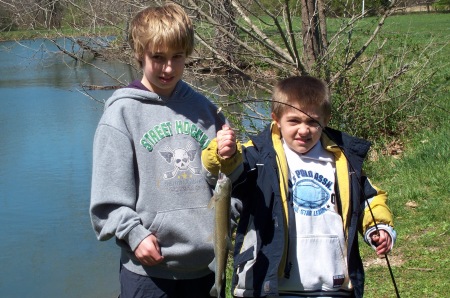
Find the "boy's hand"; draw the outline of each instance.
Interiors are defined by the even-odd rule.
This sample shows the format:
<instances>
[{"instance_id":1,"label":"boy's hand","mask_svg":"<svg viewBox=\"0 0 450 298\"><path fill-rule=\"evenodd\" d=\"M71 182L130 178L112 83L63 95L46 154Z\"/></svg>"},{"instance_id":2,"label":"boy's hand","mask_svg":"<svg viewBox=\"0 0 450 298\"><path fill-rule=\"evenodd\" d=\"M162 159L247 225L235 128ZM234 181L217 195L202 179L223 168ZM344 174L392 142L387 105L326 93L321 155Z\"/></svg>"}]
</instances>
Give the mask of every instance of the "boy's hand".
<instances>
[{"instance_id":1,"label":"boy's hand","mask_svg":"<svg viewBox=\"0 0 450 298\"><path fill-rule=\"evenodd\" d=\"M379 231L379 236L376 231L374 232L370 235L372 242L376 247L376 252L378 256L381 256L388 253L391 250L392 240L388 232L385 231L381 229Z\"/></svg>"},{"instance_id":2,"label":"boy's hand","mask_svg":"<svg viewBox=\"0 0 450 298\"><path fill-rule=\"evenodd\" d=\"M225 159L231 157L235 154L236 150L236 139L234 131L227 125L223 125L221 131L220 129L217 133L217 148L219 156L220 156Z\"/></svg>"},{"instance_id":3,"label":"boy's hand","mask_svg":"<svg viewBox=\"0 0 450 298\"><path fill-rule=\"evenodd\" d=\"M138 246L134 252L137 258L143 265L152 266L162 262L164 258L161 254L159 245L157 240L154 235L150 235L143 240Z\"/></svg>"}]
</instances>

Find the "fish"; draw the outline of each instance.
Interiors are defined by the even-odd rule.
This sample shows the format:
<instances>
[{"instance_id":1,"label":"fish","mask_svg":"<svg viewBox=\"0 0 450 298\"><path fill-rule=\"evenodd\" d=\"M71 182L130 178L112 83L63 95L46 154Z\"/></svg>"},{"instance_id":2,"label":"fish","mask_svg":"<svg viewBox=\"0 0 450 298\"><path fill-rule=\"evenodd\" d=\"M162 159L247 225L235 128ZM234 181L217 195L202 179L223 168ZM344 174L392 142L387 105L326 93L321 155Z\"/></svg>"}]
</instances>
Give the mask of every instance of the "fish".
<instances>
[{"instance_id":1,"label":"fish","mask_svg":"<svg viewBox=\"0 0 450 298\"><path fill-rule=\"evenodd\" d=\"M210 265L211 269L215 272L215 283L210 292L210 296L222 298L222 292L226 285L226 271L228 254L232 246L231 241L231 226L230 222L231 210L231 199L232 181L224 173L219 172L217 183L212 197L209 203L209 208L214 208L214 229L213 233L214 251L215 258Z\"/></svg>"}]
</instances>

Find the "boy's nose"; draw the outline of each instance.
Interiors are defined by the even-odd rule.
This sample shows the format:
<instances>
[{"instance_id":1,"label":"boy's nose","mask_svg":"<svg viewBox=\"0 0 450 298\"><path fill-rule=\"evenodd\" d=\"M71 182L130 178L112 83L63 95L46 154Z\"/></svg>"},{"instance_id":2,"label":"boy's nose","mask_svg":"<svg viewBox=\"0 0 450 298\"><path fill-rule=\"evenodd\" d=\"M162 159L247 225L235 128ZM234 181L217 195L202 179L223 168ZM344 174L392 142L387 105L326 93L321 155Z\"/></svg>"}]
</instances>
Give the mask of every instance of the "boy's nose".
<instances>
[{"instance_id":1,"label":"boy's nose","mask_svg":"<svg viewBox=\"0 0 450 298\"><path fill-rule=\"evenodd\" d=\"M167 60L167 61L164 65L164 71L169 72L172 70L172 62L171 60Z\"/></svg>"},{"instance_id":2,"label":"boy's nose","mask_svg":"<svg viewBox=\"0 0 450 298\"><path fill-rule=\"evenodd\" d=\"M310 126L306 124L302 123L303 124L299 124L298 130L298 134L301 135L306 135L310 133Z\"/></svg>"}]
</instances>

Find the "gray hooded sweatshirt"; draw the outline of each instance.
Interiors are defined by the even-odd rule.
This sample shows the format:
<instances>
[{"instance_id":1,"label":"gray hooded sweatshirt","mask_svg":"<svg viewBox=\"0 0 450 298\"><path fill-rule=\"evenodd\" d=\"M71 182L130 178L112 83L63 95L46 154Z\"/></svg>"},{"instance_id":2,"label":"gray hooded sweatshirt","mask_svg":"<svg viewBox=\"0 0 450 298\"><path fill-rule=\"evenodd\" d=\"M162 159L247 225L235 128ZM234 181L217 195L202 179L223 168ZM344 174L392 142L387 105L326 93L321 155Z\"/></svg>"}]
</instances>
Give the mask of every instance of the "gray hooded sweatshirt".
<instances>
[{"instance_id":1,"label":"gray hooded sweatshirt","mask_svg":"<svg viewBox=\"0 0 450 298\"><path fill-rule=\"evenodd\" d=\"M107 240L114 237L121 248L121 262L129 271L142 275L170 279L185 279L198 278L211 273L208 265L214 257L212 237L214 214L207 206L212 195L212 190L202 175L201 152L215 136L225 122L223 115L217 113L217 108L205 97L195 91L184 82L180 80L170 98L163 98L152 92L131 88L119 89L107 100L104 113L98 125L94 139L92 184L90 212L93 227L99 240ZM136 258L133 252L144 238L151 234L156 235L165 261L155 266L143 266Z\"/></svg>"}]
</instances>

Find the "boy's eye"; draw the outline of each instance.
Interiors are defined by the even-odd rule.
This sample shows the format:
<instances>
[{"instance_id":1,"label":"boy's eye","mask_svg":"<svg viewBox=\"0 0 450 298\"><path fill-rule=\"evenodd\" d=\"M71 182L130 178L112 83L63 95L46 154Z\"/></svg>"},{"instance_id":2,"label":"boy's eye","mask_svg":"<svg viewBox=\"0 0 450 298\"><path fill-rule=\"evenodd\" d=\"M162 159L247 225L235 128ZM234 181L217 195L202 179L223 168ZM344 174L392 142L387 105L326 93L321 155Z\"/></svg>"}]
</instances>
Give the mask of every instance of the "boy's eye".
<instances>
[{"instance_id":1,"label":"boy's eye","mask_svg":"<svg viewBox=\"0 0 450 298\"><path fill-rule=\"evenodd\" d=\"M168 58L162 55L156 54L152 55L151 54L151 58L154 60L163 61L161 60L172 59L180 59L184 57L184 54L176 54L174 55L170 58Z\"/></svg>"},{"instance_id":2,"label":"boy's eye","mask_svg":"<svg viewBox=\"0 0 450 298\"><path fill-rule=\"evenodd\" d=\"M287 123L293 126L301 124L305 125L309 127L319 127L320 125L319 123L314 120L310 119L306 121L302 121L301 119L294 118L290 118L286 120Z\"/></svg>"},{"instance_id":3,"label":"boy's eye","mask_svg":"<svg viewBox=\"0 0 450 298\"><path fill-rule=\"evenodd\" d=\"M318 126L318 123L317 122L313 120L310 120L306 122L307 125L311 127L312 126Z\"/></svg>"}]
</instances>

